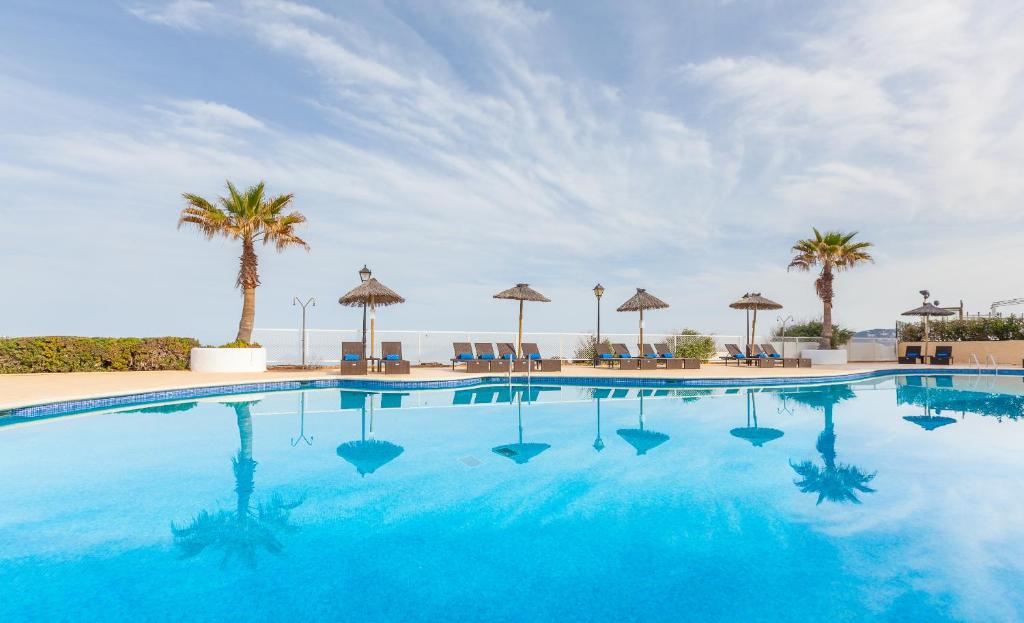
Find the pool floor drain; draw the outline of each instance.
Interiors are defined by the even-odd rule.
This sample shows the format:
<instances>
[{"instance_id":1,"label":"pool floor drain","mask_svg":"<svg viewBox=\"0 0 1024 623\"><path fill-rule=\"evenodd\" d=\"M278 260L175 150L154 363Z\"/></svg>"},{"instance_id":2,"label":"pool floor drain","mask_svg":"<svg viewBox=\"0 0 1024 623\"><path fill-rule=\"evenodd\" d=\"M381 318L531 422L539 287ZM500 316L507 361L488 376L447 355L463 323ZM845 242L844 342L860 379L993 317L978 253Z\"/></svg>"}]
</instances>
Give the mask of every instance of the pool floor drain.
<instances>
[{"instance_id":1,"label":"pool floor drain","mask_svg":"<svg viewBox=\"0 0 1024 623\"><path fill-rule=\"evenodd\" d=\"M458 460L462 463L468 467L473 468L477 467L483 464L481 460L473 456L466 456L459 459Z\"/></svg>"}]
</instances>

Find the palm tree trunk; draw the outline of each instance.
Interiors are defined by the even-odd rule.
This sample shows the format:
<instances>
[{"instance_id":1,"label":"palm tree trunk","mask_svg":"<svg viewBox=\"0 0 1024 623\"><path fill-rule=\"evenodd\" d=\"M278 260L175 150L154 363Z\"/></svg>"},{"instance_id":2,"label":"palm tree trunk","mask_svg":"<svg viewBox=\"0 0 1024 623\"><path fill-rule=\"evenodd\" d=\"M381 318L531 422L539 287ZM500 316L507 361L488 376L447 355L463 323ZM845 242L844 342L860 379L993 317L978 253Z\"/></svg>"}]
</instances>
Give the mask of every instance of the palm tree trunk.
<instances>
[{"instance_id":1,"label":"palm tree trunk","mask_svg":"<svg viewBox=\"0 0 1024 623\"><path fill-rule=\"evenodd\" d=\"M833 275L830 267L826 265L823 269L820 279L819 294L823 303L822 330L819 347L823 349L832 349L832 343L833 328L832 319L833 295Z\"/></svg>"},{"instance_id":2,"label":"palm tree trunk","mask_svg":"<svg viewBox=\"0 0 1024 623\"><path fill-rule=\"evenodd\" d=\"M243 290L243 309L236 337L236 341L248 343L251 339L254 324L256 297L256 288L259 284L258 271L258 262L253 241L247 237L243 242L243 250L240 260L240 268L236 286Z\"/></svg>"}]
</instances>

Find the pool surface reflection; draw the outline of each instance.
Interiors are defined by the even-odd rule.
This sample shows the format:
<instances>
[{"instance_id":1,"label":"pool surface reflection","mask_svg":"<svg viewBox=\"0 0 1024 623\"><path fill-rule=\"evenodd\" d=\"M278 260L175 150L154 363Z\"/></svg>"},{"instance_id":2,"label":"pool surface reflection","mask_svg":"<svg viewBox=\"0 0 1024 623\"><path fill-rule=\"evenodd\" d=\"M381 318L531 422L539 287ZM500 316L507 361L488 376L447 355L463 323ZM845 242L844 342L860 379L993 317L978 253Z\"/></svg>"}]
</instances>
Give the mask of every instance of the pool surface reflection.
<instances>
[{"instance_id":1,"label":"pool surface reflection","mask_svg":"<svg viewBox=\"0 0 1024 623\"><path fill-rule=\"evenodd\" d=\"M1024 618L1024 478L1022 471L1024 388L1021 377L901 376L838 385L728 389L651 389L501 386L401 393L318 390L223 397L30 421L0 422L0 621L111 620L593 621L1012 621Z\"/></svg>"}]
</instances>

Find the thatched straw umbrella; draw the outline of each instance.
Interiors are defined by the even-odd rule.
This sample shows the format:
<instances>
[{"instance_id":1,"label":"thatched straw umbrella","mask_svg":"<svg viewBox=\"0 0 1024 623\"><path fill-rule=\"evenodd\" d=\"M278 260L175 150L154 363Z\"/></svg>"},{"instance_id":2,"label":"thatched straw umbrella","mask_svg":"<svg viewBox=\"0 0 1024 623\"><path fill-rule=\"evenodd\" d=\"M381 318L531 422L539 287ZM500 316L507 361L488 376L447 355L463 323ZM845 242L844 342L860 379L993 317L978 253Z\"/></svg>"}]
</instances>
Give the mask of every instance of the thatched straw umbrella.
<instances>
[{"instance_id":1,"label":"thatched straw umbrella","mask_svg":"<svg viewBox=\"0 0 1024 623\"><path fill-rule=\"evenodd\" d=\"M550 302L550 299L530 288L528 284L524 283L519 283L514 287L495 294L493 298L500 299L519 300L519 313L517 347L516 356L521 357L522 353L523 323L524 301L545 302Z\"/></svg>"},{"instance_id":2,"label":"thatched straw umbrella","mask_svg":"<svg viewBox=\"0 0 1024 623\"><path fill-rule=\"evenodd\" d=\"M371 315L370 330L370 356L374 356L375 330L375 307L380 306L387 306L406 302L404 298L372 277L338 299L339 304L346 306L355 307L368 306Z\"/></svg>"},{"instance_id":3,"label":"thatched straw umbrella","mask_svg":"<svg viewBox=\"0 0 1024 623\"><path fill-rule=\"evenodd\" d=\"M953 311L947 310L938 306L938 301L931 303L926 300L930 293L926 290L922 290L921 293L924 299L922 306L902 313L903 316L915 316L922 317L924 322L924 348L922 353L924 357L928 357L929 331L929 319L934 316L938 317L942 317L954 315Z\"/></svg>"},{"instance_id":4,"label":"thatched straw umbrella","mask_svg":"<svg viewBox=\"0 0 1024 623\"><path fill-rule=\"evenodd\" d=\"M651 309L664 309L670 307L667 303L648 293L642 288L636 288L636 294L617 308L617 312L622 312L639 311L639 341L642 356L642 345L644 342L644 310Z\"/></svg>"},{"instance_id":5,"label":"thatched straw umbrella","mask_svg":"<svg viewBox=\"0 0 1024 623\"><path fill-rule=\"evenodd\" d=\"M729 307L735 309L753 310L753 316L747 343L746 348L746 353L748 356L752 355L753 349L753 343L756 338L756 322L758 310L773 310L782 309L782 305L761 296L761 293L746 293L743 297L735 302L730 304Z\"/></svg>"}]
</instances>

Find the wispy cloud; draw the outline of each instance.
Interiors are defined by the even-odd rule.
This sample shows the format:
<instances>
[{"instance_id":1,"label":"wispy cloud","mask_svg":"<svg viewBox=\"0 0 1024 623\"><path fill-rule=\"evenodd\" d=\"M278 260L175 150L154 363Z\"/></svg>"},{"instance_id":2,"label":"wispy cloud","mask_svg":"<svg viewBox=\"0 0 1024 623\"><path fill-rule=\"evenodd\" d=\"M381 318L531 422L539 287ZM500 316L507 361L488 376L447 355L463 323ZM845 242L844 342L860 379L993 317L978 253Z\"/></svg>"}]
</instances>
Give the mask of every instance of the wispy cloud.
<instances>
[{"instance_id":1,"label":"wispy cloud","mask_svg":"<svg viewBox=\"0 0 1024 623\"><path fill-rule=\"evenodd\" d=\"M813 226L855 228L877 243L884 262L843 280L842 293L871 280L880 296L899 298L909 269L935 280L930 287L977 297L979 306L1013 294L952 269L976 248L1020 223L1024 188L1024 87L1017 78L1024 72L1023 16L1012 4L870 2L853 7L821 6L804 19L777 25L776 45L740 46L750 26L738 25L719 39L661 40L658 28L615 38L616 29L630 29L629 8L618 6L615 20L595 12L587 22L570 7L538 11L524 3L483 0L432 5L352 3L342 7L281 0L139 1L128 5L130 28L164 42L130 98L112 98L59 81L46 82L45 66L33 67L34 81L0 74L21 96L0 104L0 176L13 202L38 208L11 221L24 231L42 231L48 214L67 201L100 215L139 215L119 226L164 247L181 241L171 223L182 190L214 195L228 177L240 183L266 178L275 190L296 192L311 222L312 267L359 264L374 256L382 272L405 273L439 275L466 292L539 276L569 307L590 302L580 284L657 285L658 296L682 303L666 325L732 330L718 305L753 287L772 292L800 317L818 311L810 281L784 273L789 243ZM295 282L326 289L325 280L284 256L264 263L266 271L292 269L282 286L268 272L266 296ZM839 311L857 325L889 325L889 312L863 297L849 296ZM588 323L551 307L537 312L537 321L572 329ZM750 9L738 2L724 7L694 9L706 23ZM441 316L427 300L404 307L412 320ZM592 58L609 59L628 72L593 71ZM477 326L488 324L470 309L452 312ZM915 244L927 239L912 259L890 249ZM79 245L71 227L60 239L69 249ZM192 57L205 61L159 71L161 62L189 63ZM642 11L647 25L661 13L653 4ZM166 49L193 51L165 62ZM198 258L220 253L197 244Z\"/></svg>"}]
</instances>

